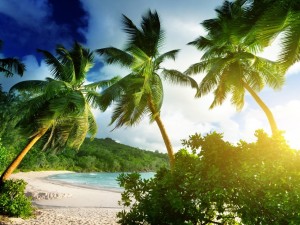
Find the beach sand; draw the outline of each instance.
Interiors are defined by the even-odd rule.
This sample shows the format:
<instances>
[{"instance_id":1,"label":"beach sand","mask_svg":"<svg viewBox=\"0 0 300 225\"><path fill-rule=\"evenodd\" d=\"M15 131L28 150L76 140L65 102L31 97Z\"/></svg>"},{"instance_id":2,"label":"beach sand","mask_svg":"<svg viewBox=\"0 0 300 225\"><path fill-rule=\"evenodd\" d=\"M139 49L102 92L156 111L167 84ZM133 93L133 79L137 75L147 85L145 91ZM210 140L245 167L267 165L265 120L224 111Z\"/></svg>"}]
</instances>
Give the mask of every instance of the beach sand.
<instances>
[{"instance_id":1,"label":"beach sand","mask_svg":"<svg viewBox=\"0 0 300 225\"><path fill-rule=\"evenodd\" d=\"M33 202L38 208L36 217L30 219L24 220L17 218L11 219L12 223L7 224L20 225L48 225L52 224L59 225L65 225L69 224L76 225L117 225L117 220L116 213L123 209L117 204L121 197L121 193L111 190L107 190L93 189L81 186L77 186L57 181L47 179L48 176L64 173L71 173L68 171L47 171L43 172L22 172L14 174L10 177L13 179L23 179L28 183L26 189L26 194L33 196Z\"/></svg>"}]
</instances>

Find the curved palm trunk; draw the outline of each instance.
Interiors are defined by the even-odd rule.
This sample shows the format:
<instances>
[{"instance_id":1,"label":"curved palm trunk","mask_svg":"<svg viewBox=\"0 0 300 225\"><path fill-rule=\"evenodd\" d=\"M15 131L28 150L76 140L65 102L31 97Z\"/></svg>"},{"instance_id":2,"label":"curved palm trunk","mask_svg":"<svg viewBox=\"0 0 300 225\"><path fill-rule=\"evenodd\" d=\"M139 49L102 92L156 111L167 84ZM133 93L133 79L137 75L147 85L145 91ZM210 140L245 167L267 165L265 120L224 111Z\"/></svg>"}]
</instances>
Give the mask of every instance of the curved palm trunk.
<instances>
[{"instance_id":1,"label":"curved palm trunk","mask_svg":"<svg viewBox=\"0 0 300 225\"><path fill-rule=\"evenodd\" d=\"M47 129L40 131L27 145L18 155L7 168L3 173L1 176L0 180L0 184L7 180L12 173L19 165L25 156L28 152L39 139L46 133Z\"/></svg>"},{"instance_id":2,"label":"curved palm trunk","mask_svg":"<svg viewBox=\"0 0 300 225\"><path fill-rule=\"evenodd\" d=\"M268 107L266 105L256 93L247 83L243 81L243 84L245 88L251 95L262 109L265 113L269 122L271 128L272 134L273 135L274 135L279 132L278 131L277 125L275 121L274 117L272 113Z\"/></svg>"},{"instance_id":3,"label":"curved palm trunk","mask_svg":"<svg viewBox=\"0 0 300 225\"><path fill-rule=\"evenodd\" d=\"M154 119L156 122L159 128L165 144L168 154L171 168L173 168L175 162L175 158L172 145L170 140L168 136L165 128L163 124L159 115L155 109L154 105L151 98L149 98L148 102L151 113L155 116Z\"/></svg>"}]
</instances>

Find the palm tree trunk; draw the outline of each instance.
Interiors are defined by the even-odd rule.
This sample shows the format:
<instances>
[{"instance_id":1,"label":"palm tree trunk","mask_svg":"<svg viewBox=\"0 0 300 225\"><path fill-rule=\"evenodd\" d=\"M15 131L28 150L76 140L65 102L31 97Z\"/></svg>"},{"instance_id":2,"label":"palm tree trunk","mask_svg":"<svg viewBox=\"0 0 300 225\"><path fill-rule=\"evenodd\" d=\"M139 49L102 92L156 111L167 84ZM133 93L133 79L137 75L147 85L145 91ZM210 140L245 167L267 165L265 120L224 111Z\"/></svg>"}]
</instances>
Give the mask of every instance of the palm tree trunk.
<instances>
[{"instance_id":1,"label":"palm tree trunk","mask_svg":"<svg viewBox=\"0 0 300 225\"><path fill-rule=\"evenodd\" d=\"M170 163L170 167L173 168L175 162L175 158L173 148L170 140L168 136L165 128L162 122L159 114L156 110L152 100L150 96L148 102L152 115L154 116L154 120L155 120L159 128L165 144L168 154Z\"/></svg>"},{"instance_id":2,"label":"palm tree trunk","mask_svg":"<svg viewBox=\"0 0 300 225\"><path fill-rule=\"evenodd\" d=\"M36 135L34 137L27 145L18 155L7 168L3 173L1 176L0 180L0 184L7 180L12 173L19 165L25 156L35 143L44 135L47 130L48 129L45 129L41 131Z\"/></svg>"},{"instance_id":3,"label":"palm tree trunk","mask_svg":"<svg viewBox=\"0 0 300 225\"><path fill-rule=\"evenodd\" d=\"M265 113L269 122L271 128L272 134L273 136L278 133L278 130L276 122L272 113L265 103L262 100L256 93L247 83L243 81L243 84L245 88L251 95L262 109Z\"/></svg>"}]
</instances>

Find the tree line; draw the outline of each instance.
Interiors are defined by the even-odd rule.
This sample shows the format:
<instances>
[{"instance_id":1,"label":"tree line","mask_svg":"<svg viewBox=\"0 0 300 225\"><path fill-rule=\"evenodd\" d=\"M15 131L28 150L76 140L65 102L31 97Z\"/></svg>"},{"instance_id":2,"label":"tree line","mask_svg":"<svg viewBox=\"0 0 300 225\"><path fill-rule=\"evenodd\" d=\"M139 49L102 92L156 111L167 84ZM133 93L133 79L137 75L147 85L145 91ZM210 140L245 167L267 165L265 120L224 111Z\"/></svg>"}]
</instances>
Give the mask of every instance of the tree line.
<instances>
[{"instance_id":1,"label":"tree line","mask_svg":"<svg viewBox=\"0 0 300 225\"><path fill-rule=\"evenodd\" d=\"M81 147L80 151L70 148L63 149L56 152L52 151L41 151L39 146L34 147L26 156L18 168L22 171L29 171L36 170L34 171L47 170L66 170L80 172L129 172L156 171L162 167L168 167L168 155L155 151L145 150L118 143L109 138L101 139L96 138L92 141L88 138L86 138ZM0 171L5 169L9 161L9 158L16 153L12 154L7 151L5 146L0 147Z\"/></svg>"}]
</instances>

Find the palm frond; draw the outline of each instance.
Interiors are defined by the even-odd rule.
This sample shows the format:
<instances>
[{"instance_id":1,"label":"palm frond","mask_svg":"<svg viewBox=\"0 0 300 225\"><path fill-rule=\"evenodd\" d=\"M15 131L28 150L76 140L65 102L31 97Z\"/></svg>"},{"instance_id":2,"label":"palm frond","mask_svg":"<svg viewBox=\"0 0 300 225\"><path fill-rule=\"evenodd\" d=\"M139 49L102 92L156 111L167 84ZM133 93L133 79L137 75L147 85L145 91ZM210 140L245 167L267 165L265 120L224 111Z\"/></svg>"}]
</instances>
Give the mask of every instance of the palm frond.
<instances>
[{"instance_id":1,"label":"palm frond","mask_svg":"<svg viewBox=\"0 0 300 225\"><path fill-rule=\"evenodd\" d=\"M232 105L236 106L237 111L241 111L244 105L244 102L245 90L242 84L239 81L238 85L234 85L231 91L232 95L231 100Z\"/></svg>"},{"instance_id":2,"label":"palm frond","mask_svg":"<svg viewBox=\"0 0 300 225\"><path fill-rule=\"evenodd\" d=\"M95 91L100 88L106 88L112 85L117 82L122 78L118 76L117 76L113 77L114 78L108 80L104 80L96 82L82 86L87 90L91 90Z\"/></svg>"},{"instance_id":3,"label":"palm frond","mask_svg":"<svg viewBox=\"0 0 300 225\"><path fill-rule=\"evenodd\" d=\"M213 40L211 40L206 37L200 36L200 37L193 41L188 43L188 45L192 45L196 47L199 50L208 50L213 47L214 47L214 43L211 41Z\"/></svg>"},{"instance_id":4,"label":"palm frond","mask_svg":"<svg viewBox=\"0 0 300 225\"><path fill-rule=\"evenodd\" d=\"M153 79L151 83L152 83L151 88L151 94L148 98L147 100L148 104L150 120L150 122L153 122L155 119L156 114L160 113L161 107L162 107L164 94L163 85L159 75L157 74L155 74L152 79ZM155 113L151 112L149 104L151 103L148 101L151 101L154 107ZM152 99L149 99L150 98Z\"/></svg>"},{"instance_id":5,"label":"palm frond","mask_svg":"<svg viewBox=\"0 0 300 225\"><path fill-rule=\"evenodd\" d=\"M54 78L58 80L62 80L68 82L70 82L72 79L72 73L65 70L65 69L62 63L54 56L49 52L44 50L38 49L38 51L42 53L44 55L45 61L50 68L51 70L51 72Z\"/></svg>"},{"instance_id":6,"label":"palm frond","mask_svg":"<svg viewBox=\"0 0 300 225\"><path fill-rule=\"evenodd\" d=\"M0 72L5 73L3 74L7 77L10 77L14 75L14 73L16 73L21 76L22 76L26 68L24 64L17 59L15 58L2 58L4 59L0 59Z\"/></svg>"},{"instance_id":7,"label":"palm frond","mask_svg":"<svg viewBox=\"0 0 300 225\"><path fill-rule=\"evenodd\" d=\"M142 49L151 57L155 57L157 54L164 40L164 31L161 29L159 16L157 12L156 11L152 12L150 10L142 17L142 21L141 25L143 32L144 35L143 39L144 43L140 43L143 44L138 47L143 47Z\"/></svg>"},{"instance_id":8,"label":"palm frond","mask_svg":"<svg viewBox=\"0 0 300 225\"><path fill-rule=\"evenodd\" d=\"M164 69L162 72L162 74L166 80L174 84L177 84L185 86L189 86L192 88L198 89L198 85L196 81L192 78L189 76L184 74L177 70L170 70Z\"/></svg>"},{"instance_id":9,"label":"palm frond","mask_svg":"<svg viewBox=\"0 0 300 225\"><path fill-rule=\"evenodd\" d=\"M136 77L135 75L131 74L129 74L118 81L106 89L101 92L101 96L102 95L99 102L100 107L102 111L105 111L110 104L115 101L118 101L120 97L124 92L126 90L130 88L135 87L135 84L138 83L141 85L143 84L143 78L141 77Z\"/></svg>"},{"instance_id":10,"label":"palm frond","mask_svg":"<svg viewBox=\"0 0 300 225\"><path fill-rule=\"evenodd\" d=\"M226 59L220 59L218 60L214 60L214 64L212 64L207 73L201 82L200 82L198 94L198 97L202 97L201 96L209 93L220 81L221 74L224 73L224 70L228 64L228 60Z\"/></svg>"},{"instance_id":11,"label":"palm frond","mask_svg":"<svg viewBox=\"0 0 300 225\"><path fill-rule=\"evenodd\" d=\"M80 115L85 108L86 103L85 99L83 95L80 91L72 91L74 92L67 93L64 95L58 96L54 99L52 99L49 103L49 110L59 116L73 116L75 120L75 118L79 115Z\"/></svg>"},{"instance_id":12,"label":"palm frond","mask_svg":"<svg viewBox=\"0 0 300 225\"><path fill-rule=\"evenodd\" d=\"M86 74L94 64L94 59L93 52L86 48L83 48L79 43L75 42L73 47L69 54L70 54L72 61L71 59L73 69L74 71L75 80L77 84L81 84L85 79Z\"/></svg>"},{"instance_id":13,"label":"palm frond","mask_svg":"<svg viewBox=\"0 0 300 225\"><path fill-rule=\"evenodd\" d=\"M300 27L300 21L299 23L300 12L290 12L288 16L288 22L289 26L287 27L283 33L282 44L282 49L279 59L280 63L282 64L285 70L295 63L295 62L300 61L300 31L299 33Z\"/></svg>"},{"instance_id":14,"label":"palm frond","mask_svg":"<svg viewBox=\"0 0 300 225\"><path fill-rule=\"evenodd\" d=\"M108 48L97 49L96 52L97 53L100 55L104 56L105 63L112 64L116 63L122 65L120 66L130 67L131 63L132 65L133 58L130 54L124 51L117 48L112 47L108 47Z\"/></svg>"},{"instance_id":15,"label":"palm frond","mask_svg":"<svg viewBox=\"0 0 300 225\"><path fill-rule=\"evenodd\" d=\"M99 104L101 98L101 94L97 92L92 90L88 90L87 92L86 90L85 96L86 100L89 104L91 107L95 108L99 107L100 108L101 106Z\"/></svg>"},{"instance_id":16,"label":"palm frond","mask_svg":"<svg viewBox=\"0 0 300 225\"><path fill-rule=\"evenodd\" d=\"M164 60L169 59L175 60L176 56L180 50L178 49L174 49L176 50L172 50L162 54L158 56L155 60L155 64L157 69L159 68L159 66Z\"/></svg>"},{"instance_id":17,"label":"palm frond","mask_svg":"<svg viewBox=\"0 0 300 225\"><path fill-rule=\"evenodd\" d=\"M141 45L140 40L141 40L143 35L142 33L136 26L127 16L123 15L122 19L123 29L128 35L128 38L127 45L126 49L130 48L133 46L139 46Z\"/></svg>"},{"instance_id":18,"label":"palm frond","mask_svg":"<svg viewBox=\"0 0 300 225\"><path fill-rule=\"evenodd\" d=\"M286 20L288 11L281 7L279 1L276 1L274 4L270 5L264 13L257 22L253 31L258 39L260 43L264 43L265 46L269 45L272 40L273 42L273 40L286 25Z\"/></svg>"},{"instance_id":19,"label":"palm frond","mask_svg":"<svg viewBox=\"0 0 300 225\"><path fill-rule=\"evenodd\" d=\"M138 73L142 73L144 76L145 74L144 72L147 67L151 66L151 58L141 49L137 47L132 47L130 50L131 53L133 57L133 61L131 67L132 70Z\"/></svg>"},{"instance_id":20,"label":"palm frond","mask_svg":"<svg viewBox=\"0 0 300 225\"><path fill-rule=\"evenodd\" d=\"M255 71L249 71L244 78L244 80L251 88L257 92L261 91L264 88L265 84L264 80L263 79L260 75L262 75L259 72L254 70Z\"/></svg>"},{"instance_id":21,"label":"palm frond","mask_svg":"<svg viewBox=\"0 0 300 225\"><path fill-rule=\"evenodd\" d=\"M88 111L88 127L89 125L88 134L89 134L91 139L93 139L97 133L98 127L96 119L93 114L91 110L89 108Z\"/></svg>"},{"instance_id":22,"label":"palm frond","mask_svg":"<svg viewBox=\"0 0 300 225\"><path fill-rule=\"evenodd\" d=\"M147 112L147 102L145 98L146 97L144 94L138 105L135 104L134 99L133 99L131 94L126 93L121 96L119 101L117 102L115 107L113 111L111 122L110 124L115 124L115 128L121 127L125 125L128 126L132 126L139 123L143 117Z\"/></svg>"},{"instance_id":23,"label":"palm frond","mask_svg":"<svg viewBox=\"0 0 300 225\"><path fill-rule=\"evenodd\" d=\"M252 68L256 70L260 75L264 81L264 83L274 89L279 89L283 86L285 81L285 78L284 74L280 68L280 67L279 63L271 61L267 59L260 57L255 57L255 60L253 64L252 63Z\"/></svg>"},{"instance_id":24,"label":"palm frond","mask_svg":"<svg viewBox=\"0 0 300 225\"><path fill-rule=\"evenodd\" d=\"M28 80L26 81L22 81L16 84L11 87L9 92L18 91L31 91L35 93L36 92L40 93L41 92L47 87L48 83L47 81L35 80Z\"/></svg>"},{"instance_id":25,"label":"palm frond","mask_svg":"<svg viewBox=\"0 0 300 225\"><path fill-rule=\"evenodd\" d=\"M212 109L218 105L221 105L227 97L228 93L230 92L230 88L228 86L226 81L226 77L229 75L225 73L224 72L222 76L222 81L224 82L220 82L216 89L214 91L214 99L212 103L209 108L210 109Z\"/></svg>"},{"instance_id":26,"label":"palm frond","mask_svg":"<svg viewBox=\"0 0 300 225\"><path fill-rule=\"evenodd\" d=\"M218 59L211 59L209 60L204 60L200 62L193 64L184 72L184 74L189 75L193 75L198 74L204 72L208 69L209 69L212 64L213 66L213 63L218 61Z\"/></svg>"}]
</instances>

